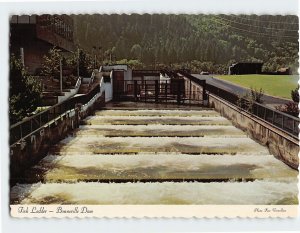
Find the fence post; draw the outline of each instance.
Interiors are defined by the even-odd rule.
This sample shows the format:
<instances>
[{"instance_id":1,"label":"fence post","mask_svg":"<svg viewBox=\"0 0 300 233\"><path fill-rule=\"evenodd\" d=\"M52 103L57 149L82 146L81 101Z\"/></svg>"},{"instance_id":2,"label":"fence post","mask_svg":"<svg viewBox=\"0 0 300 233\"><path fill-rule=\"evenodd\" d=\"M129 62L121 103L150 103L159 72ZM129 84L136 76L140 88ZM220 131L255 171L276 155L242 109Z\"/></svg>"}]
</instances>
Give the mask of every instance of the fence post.
<instances>
[{"instance_id":1,"label":"fence post","mask_svg":"<svg viewBox=\"0 0 300 233\"><path fill-rule=\"evenodd\" d=\"M167 81L166 79L165 86L165 99L167 103Z\"/></svg>"},{"instance_id":2,"label":"fence post","mask_svg":"<svg viewBox=\"0 0 300 233\"><path fill-rule=\"evenodd\" d=\"M189 89L189 103L191 103L192 95L192 84L190 79L189 82L190 80L189 84L190 82Z\"/></svg>"},{"instance_id":3,"label":"fence post","mask_svg":"<svg viewBox=\"0 0 300 233\"><path fill-rule=\"evenodd\" d=\"M23 137L22 130L22 124L20 124L20 139L24 138Z\"/></svg>"},{"instance_id":4,"label":"fence post","mask_svg":"<svg viewBox=\"0 0 300 233\"><path fill-rule=\"evenodd\" d=\"M144 81L145 85L145 103L147 100L147 85L146 80Z\"/></svg>"},{"instance_id":5,"label":"fence post","mask_svg":"<svg viewBox=\"0 0 300 233\"><path fill-rule=\"evenodd\" d=\"M201 83L203 83L202 88L202 98L203 100L207 100L206 89L206 80L202 80L204 81Z\"/></svg>"},{"instance_id":6,"label":"fence post","mask_svg":"<svg viewBox=\"0 0 300 233\"><path fill-rule=\"evenodd\" d=\"M134 100L137 101L137 80L134 80Z\"/></svg>"},{"instance_id":7,"label":"fence post","mask_svg":"<svg viewBox=\"0 0 300 233\"><path fill-rule=\"evenodd\" d=\"M158 102L159 88L158 84L158 80L155 80L155 102L157 103Z\"/></svg>"},{"instance_id":8,"label":"fence post","mask_svg":"<svg viewBox=\"0 0 300 233\"><path fill-rule=\"evenodd\" d=\"M42 125L42 123L41 116L43 114L40 114L39 117L39 127L43 126Z\"/></svg>"},{"instance_id":9,"label":"fence post","mask_svg":"<svg viewBox=\"0 0 300 233\"><path fill-rule=\"evenodd\" d=\"M295 121L293 120L292 119L293 123L293 128L292 129L294 135L295 132Z\"/></svg>"},{"instance_id":10,"label":"fence post","mask_svg":"<svg viewBox=\"0 0 300 233\"><path fill-rule=\"evenodd\" d=\"M178 80L177 85L177 104L180 104L181 100L181 84L180 80Z\"/></svg>"}]
</instances>

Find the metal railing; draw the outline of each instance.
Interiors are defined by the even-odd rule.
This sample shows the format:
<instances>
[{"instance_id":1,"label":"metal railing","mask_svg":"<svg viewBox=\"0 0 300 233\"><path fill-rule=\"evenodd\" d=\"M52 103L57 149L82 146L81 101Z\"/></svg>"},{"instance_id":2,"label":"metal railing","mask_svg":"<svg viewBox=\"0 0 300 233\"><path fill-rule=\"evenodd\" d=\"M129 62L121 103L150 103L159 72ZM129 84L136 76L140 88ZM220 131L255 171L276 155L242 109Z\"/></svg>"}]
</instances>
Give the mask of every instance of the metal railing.
<instances>
[{"instance_id":1,"label":"metal railing","mask_svg":"<svg viewBox=\"0 0 300 233\"><path fill-rule=\"evenodd\" d=\"M196 104L203 103L203 95L202 91L195 90L191 92L191 91L185 89L184 79L173 81L175 80L158 81L160 80L136 80L114 81L114 99L118 101L127 100L163 103L179 103L177 104L187 103Z\"/></svg>"},{"instance_id":2,"label":"metal railing","mask_svg":"<svg viewBox=\"0 0 300 233\"><path fill-rule=\"evenodd\" d=\"M226 101L236 106L242 110L251 114L269 123L274 126L275 126L297 138L299 133L299 127L300 119L296 117L290 115L279 111L262 104L255 102L251 104L248 100L241 98L237 95L231 92L227 91L223 89L207 83L205 87L207 92L213 94ZM200 81L205 81L197 78L187 73L180 71L181 74L190 79L201 86L203 84Z\"/></svg>"},{"instance_id":3,"label":"metal railing","mask_svg":"<svg viewBox=\"0 0 300 233\"><path fill-rule=\"evenodd\" d=\"M242 110L247 112L287 132L298 138L299 130L298 126L300 122L300 119L296 117L290 115L279 111L265 105L255 102L251 103L247 100L236 95L230 92L212 85L206 83L206 88L208 92L214 94L219 97L233 104L238 107Z\"/></svg>"},{"instance_id":4,"label":"metal railing","mask_svg":"<svg viewBox=\"0 0 300 233\"><path fill-rule=\"evenodd\" d=\"M77 82L76 80L75 88L73 89L78 89L80 86L82 81L81 77L78 77Z\"/></svg>"},{"instance_id":5,"label":"metal railing","mask_svg":"<svg viewBox=\"0 0 300 233\"><path fill-rule=\"evenodd\" d=\"M67 113L74 109L76 104L85 104L89 102L96 94L100 93L101 87L97 85L87 94L73 97L51 107L43 111L10 126L10 145L12 145L38 130L45 125L50 122L61 116L62 114Z\"/></svg>"}]
</instances>

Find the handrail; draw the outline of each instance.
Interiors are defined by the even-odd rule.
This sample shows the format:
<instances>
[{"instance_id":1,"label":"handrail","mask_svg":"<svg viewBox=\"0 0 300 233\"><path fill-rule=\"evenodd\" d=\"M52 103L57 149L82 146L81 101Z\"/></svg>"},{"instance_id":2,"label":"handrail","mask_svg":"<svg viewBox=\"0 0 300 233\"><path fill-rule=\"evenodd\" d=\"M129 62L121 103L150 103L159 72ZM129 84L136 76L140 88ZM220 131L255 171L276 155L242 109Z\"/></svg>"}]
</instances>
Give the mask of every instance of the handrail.
<instances>
[{"instance_id":1,"label":"handrail","mask_svg":"<svg viewBox=\"0 0 300 233\"><path fill-rule=\"evenodd\" d=\"M75 85L75 89L78 88L81 84L81 77L79 76Z\"/></svg>"},{"instance_id":2,"label":"handrail","mask_svg":"<svg viewBox=\"0 0 300 233\"><path fill-rule=\"evenodd\" d=\"M284 133L289 135L291 138L291 140L296 140L297 143L299 143L299 141L297 137L295 137L295 135L289 132L284 131L283 132L281 128L276 125L271 125L270 131L271 129L273 132L277 132L275 131L278 130ZM229 107L233 109L240 110L237 106L232 104L224 99L214 94L208 94L211 96L217 99L222 102ZM266 123L270 125L270 122L267 121L257 116L250 112L246 111L242 111L240 112L244 115L246 114L252 116L250 117L255 117L251 120L257 121L256 122L260 121ZM293 141L294 143L296 142L294 141Z\"/></svg>"},{"instance_id":3,"label":"handrail","mask_svg":"<svg viewBox=\"0 0 300 233\"><path fill-rule=\"evenodd\" d=\"M206 92L211 93L228 102L238 107L242 110L251 114L267 122L270 124L275 126L288 133L293 135L293 136L298 138L299 130L298 126L300 122L300 119L291 115L282 112L271 108L265 105L255 102L254 103L252 109L249 110L246 103L250 101L243 98L241 99L243 103L239 107L237 102L240 98L236 94L210 84L205 84ZM202 82L205 80L201 80L183 71L177 71L182 75L200 85L203 87Z\"/></svg>"},{"instance_id":4,"label":"handrail","mask_svg":"<svg viewBox=\"0 0 300 233\"><path fill-rule=\"evenodd\" d=\"M93 71L89 82L89 87L91 84L92 83L93 83L95 75L95 71Z\"/></svg>"},{"instance_id":5,"label":"handrail","mask_svg":"<svg viewBox=\"0 0 300 233\"><path fill-rule=\"evenodd\" d=\"M58 104L54 105L43 111L21 121L14 124L10 126L10 145L11 145L21 140L29 135L33 132L42 127L63 114L64 113L70 111L75 108L76 104L80 103L85 104L89 102L96 95L100 93L100 96L103 92L101 85L97 85L87 94L73 97L66 100Z\"/></svg>"},{"instance_id":6,"label":"handrail","mask_svg":"<svg viewBox=\"0 0 300 233\"><path fill-rule=\"evenodd\" d=\"M65 100L60 103L58 103L38 113L37 113L30 117L28 117L24 119L23 120L16 123L10 126L10 129L19 125L29 120L46 112L53 109L63 103L68 100L69 99ZM76 89L78 85L79 87L81 82L81 77L79 77L76 83L75 87Z\"/></svg>"},{"instance_id":7,"label":"handrail","mask_svg":"<svg viewBox=\"0 0 300 233\"><path fill-rule=\"evenodd\" d=\"M284 112L279 111L276 109L271 108L268 106L255 102L255 105L257 105L265 108L271 111L273 111L284 116L292 119L296 121L299 121L300 124L300 119L294 116L288 114Z\"/></svg>"}]
</instances>

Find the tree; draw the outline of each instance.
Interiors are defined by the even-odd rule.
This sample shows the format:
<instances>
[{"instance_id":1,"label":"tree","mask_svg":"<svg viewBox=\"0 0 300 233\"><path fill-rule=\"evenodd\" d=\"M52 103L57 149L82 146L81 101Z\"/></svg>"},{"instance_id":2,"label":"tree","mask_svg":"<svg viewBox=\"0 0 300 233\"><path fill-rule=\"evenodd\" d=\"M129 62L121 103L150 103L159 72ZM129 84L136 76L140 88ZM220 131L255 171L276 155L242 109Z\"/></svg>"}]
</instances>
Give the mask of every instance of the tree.
<instances>
[{"instance_id":1,"label":"tree","mask_svg":"<svg viewBox=\"0 0 300 233\"><path fill-rule=\"evenodd\" d=\"M41 101L41 96L42 90L40 81L33 77L28 75L22 64L20 59L17 59L13 54L10 59L10 83L9 88L10 86L9 95L9 113L10 123L13 124L21 120L29 114L36 110L36 108L40 105Z\"/></svg>"},{"instance_id":2,"label":"tree","mask_svg":"<svg viewBox=\"0 0 300 233\"><path fill-rule=\"evenodd\" d=\"M263 98L264 92L261 87L259 90L258 90L251 88L249 92L248 90L244 95L240 95L238 96L237 105L238 106L241 108L245 109L250 112L254 111L253 110L253 107L255 103L263 103L262 96Z\"/></svg>"},{"instance_id":3,"label":"tree","mask_svg":"<svg viewBox=\"0 0 300 233\"><path fill-rule=\"evenodd\" d=\"M290 67L293 72L297 72L298 66L298 20L297 16L262 16L251 15L251 16L242 15L238 17L227 15L219 15L217 18L224 18L223 23L213 15L145 15L95 15L91 16L83 15L78 15L74 16L75 37L80 45L87 50L91 50L91 45L99 43L99 39L101 36L101 45L107 56L105 60L109 61L110 48L116 47L116 51L112 53L117 55L118 60L125 59L138 59L142 61L145 67L151 67L155 60L165 65L172 63L189 62L193 60L211 62L213 63L213 70L219 69L216 65L226 65L230 59L234 59L238 62L255 61L261 61L265 63L264 71L275 71L279 68L284 67ZM259 30L259 33L250 34L243 31L232 29L237 28L242 29L244 24L251 31ZM140 45L142 49L142 58L140 59L138 50L135 45ZM228 22L237 22L232 25ZM273 34L273 38L267 35ZM151 51L152 46L155 50ZM275 24L271 22L279 22Z\"/></svg>"},{"instance_id":4,"label":"tree","mask_svg":"<svg viewBox=\"0 0 300 233\"><path fill-rule=\"evenodd\" d=\"M89 77L91 75L92 69L92 62L88 55L82 50L80 50L79 53L79 75L85 77Z\"/></svg>"},{"instance_id":5,"label":"tree","mask_svg":"<svg viewBox=\"0 0 300 233\"><path fill-rule=\"evenodd\" d=\"M291 91L291 97L293 101L291 101L283 105L277 106L276 109L282 112L292 115L296 117L298 117L299 113L299 106L298 108L299 102L299 84L296 89Z\"/></svg>"},{"instance_id":6,"label":"tree","mask_svg":"<svg viewBox=\"0 0 300 233\"><path fill-rule=\"evenodd\" d=\"M131 50L131 54L133 59L141 60L142 54L142 49L140 45L138 44L136 44L132 46Z\"/></svg>"},{"instance_id":7,"label":"tree","mask_svg":"<svg viewBox=\"0 0 300 233\"><path fill-rule=\"evenodd\" d=\"M291 95L292 99L295 103L299 103L299 84L296 89L291 91Z\"/></svg>"},{"instance_id":8,"label":"tree","mask_svg":"<svg viewBox=\"0 0 300 233\"><path fill-rule=\"evenodd\" d=\"M60 55L61 50L56 48L56 47L51 48L46 56L45 54L43 58L42 69L42 74L48 77L59 79L60 71L60 67L61 53Z\"/></svg>"}]
</instances>

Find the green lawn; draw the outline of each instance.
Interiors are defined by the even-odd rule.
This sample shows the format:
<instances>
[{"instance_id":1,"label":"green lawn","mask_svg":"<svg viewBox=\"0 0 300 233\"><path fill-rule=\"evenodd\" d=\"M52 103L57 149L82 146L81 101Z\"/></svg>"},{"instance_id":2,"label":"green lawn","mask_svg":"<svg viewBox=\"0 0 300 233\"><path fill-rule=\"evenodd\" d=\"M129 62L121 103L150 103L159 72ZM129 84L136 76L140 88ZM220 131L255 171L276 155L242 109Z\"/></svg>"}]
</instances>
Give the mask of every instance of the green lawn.
<instances>
[{"instance_id":1,"label":"green lawn","mask_svg":"<svg viewBox=\"0 0 300 233\"><path fill-rule=\"evenodd\" d=\"M258 89L262 88L265 94L291 99L291 90L293 90L297 87L298 79L298 75L258 75L255 74L251 75L217 75L216 77L233 83L247 88L254 88Z\"/></svg>"}]
</instances>

